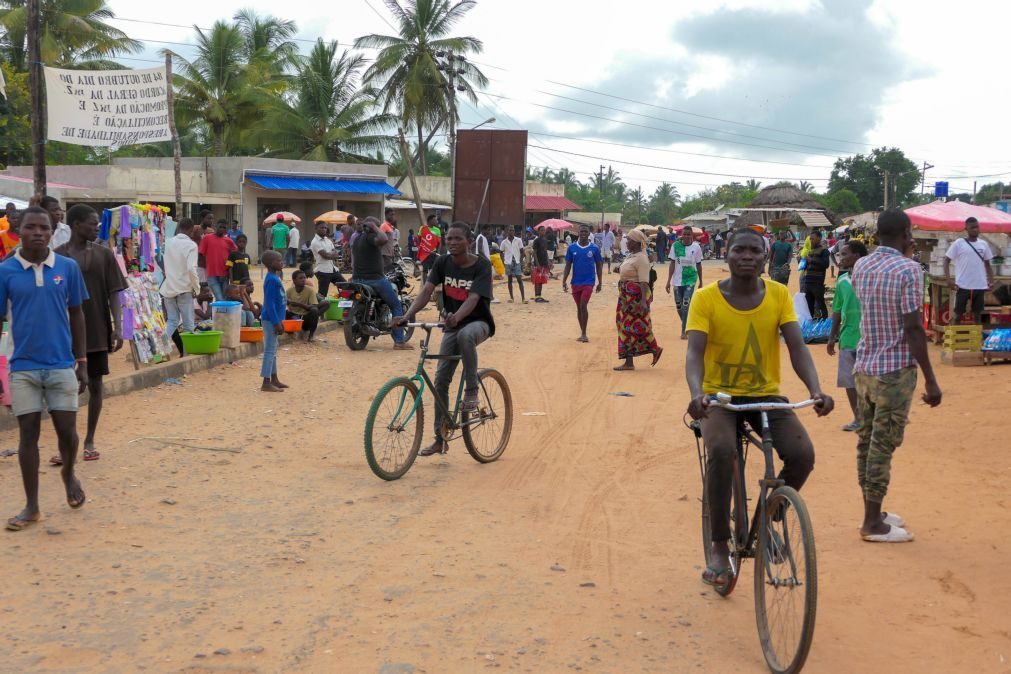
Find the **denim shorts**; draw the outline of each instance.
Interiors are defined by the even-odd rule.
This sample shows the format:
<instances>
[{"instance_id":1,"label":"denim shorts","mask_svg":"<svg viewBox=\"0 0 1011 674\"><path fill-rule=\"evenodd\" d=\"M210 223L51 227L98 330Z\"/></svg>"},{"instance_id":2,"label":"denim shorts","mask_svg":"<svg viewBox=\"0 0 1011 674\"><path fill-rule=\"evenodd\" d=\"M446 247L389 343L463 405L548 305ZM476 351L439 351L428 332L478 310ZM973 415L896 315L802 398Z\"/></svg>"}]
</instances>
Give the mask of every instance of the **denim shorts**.
<instances>
[{"instance_id":1,"label":"denim shorts","mask_svg":"<svg viewBox=\"0 0 1011 674\"><path fill-rule=\"evenodd\" d=\"M73 367L66 369L35 370L11 372L9 380L11 389L12 412L16 417L41 412L47 408L50 412L57 411L78 412L78 381Z\"/></svg>"},{"instance_id":2,"label":"denim shorts","mask_svg":"<svg viewBox=\"0 0 1011 674\"><path fill-rule=\"evenodd\" d=\"M522 268L520 262L513 262L505 265L507 277L511 277L522 278Z\"/></svg>"}]
</instances>

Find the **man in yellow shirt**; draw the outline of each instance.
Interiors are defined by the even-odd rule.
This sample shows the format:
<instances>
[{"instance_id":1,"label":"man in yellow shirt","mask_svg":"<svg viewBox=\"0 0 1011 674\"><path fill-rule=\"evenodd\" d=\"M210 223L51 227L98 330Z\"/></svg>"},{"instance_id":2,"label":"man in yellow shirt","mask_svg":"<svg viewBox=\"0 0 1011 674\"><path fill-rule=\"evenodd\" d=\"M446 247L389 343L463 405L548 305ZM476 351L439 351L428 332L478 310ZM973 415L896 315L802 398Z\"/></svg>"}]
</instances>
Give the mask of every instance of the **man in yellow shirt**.
<instances>
[{"instance_id":1,"label":"man in yellow shirt","mask_svg":"<svg viewBox=\"0 0 1011 674\"><path fill-rule=\"evenodd\" d=\"M701 419L701 429L707 451L706 486L709 496L712 539L711 563L703 574L704 583L723 586L728 580L732 475L736 458L737 412L709 406L710 397L718 393L730 394L734 404L787 401L780 394L780 334L785 339L794 371L807 387L820 417L833 411L833 399L822 392L815 366L803 339L788 289L784 285L759 278L768 258L763 237L750 229L740 229L729 238L726 257L731 277L695 292L688 316L688 349L685 370L691 397L687 412L695 419ZM792 411L775 411L767 413L775 447L784 464L779 476L787 485L799 490L814 467L814 448L803 426Z\"/></svg>"}]
</instances>

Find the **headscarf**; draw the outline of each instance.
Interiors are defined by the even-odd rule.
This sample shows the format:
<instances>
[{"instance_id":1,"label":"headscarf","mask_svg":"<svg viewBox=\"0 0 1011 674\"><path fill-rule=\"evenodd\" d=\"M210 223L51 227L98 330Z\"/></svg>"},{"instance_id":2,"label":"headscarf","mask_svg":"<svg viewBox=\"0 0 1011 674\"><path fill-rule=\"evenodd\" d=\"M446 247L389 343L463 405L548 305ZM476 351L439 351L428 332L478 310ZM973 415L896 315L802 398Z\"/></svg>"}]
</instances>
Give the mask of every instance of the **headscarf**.
<instances>
[{"instance_id":1,"label":"headscarf","mask_svg":"<svg viewBox=\"0 0 1011 674\"><path fill-rule=\"evenodd\" d=\"M641 244L645 247L648 243L648 240L646 236L642 231L637 229L632 229L634 230L629 231L626 235L630 240L635 241Z\"/></svg>"}]
</instances>

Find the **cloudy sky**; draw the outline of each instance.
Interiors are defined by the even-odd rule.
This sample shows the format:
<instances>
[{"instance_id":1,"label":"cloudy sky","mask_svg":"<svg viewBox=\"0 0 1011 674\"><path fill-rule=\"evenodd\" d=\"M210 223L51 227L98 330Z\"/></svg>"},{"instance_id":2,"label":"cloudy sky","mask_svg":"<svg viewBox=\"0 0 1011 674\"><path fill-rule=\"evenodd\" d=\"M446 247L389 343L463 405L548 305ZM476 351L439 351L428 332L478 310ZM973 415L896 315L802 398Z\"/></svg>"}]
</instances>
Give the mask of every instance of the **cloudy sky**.
<instances>
[{"instance_id":1,"label":"cloudy sky","mask_svg":"<svg viewBox=\"0 0 1011 674\"><path fill-rule=\"evenodd\" d=\"M529 165L571 168L584 180L602 164L612 166L629 185L651 193L662 180L674 183L683 195L733 180L807 180L823 191L834 159L884 145L901 147L912 160L934 164L926 180L949 179L954 191L1011 177L1011 137L1001 133L1011 95L1001 77L1007 26L1011 24L1011 3L972 0L950 3L933 0L625 0L619 3L584 3L538 0L481 0L455 32L482 39L485 51L474 58L492 82L476 103L461 106L464 128L494 117L493 128L530 130ZM392 32L382 0L290 1L177 0L167 3L109 0L123 30L148 44L149 51L123 63L141 69L165 46L186 55L193 37L193 25L207 27L245 7L297 21L306 50L317 36L349 45L359 34Z\"/></svg>"}]
</instances>

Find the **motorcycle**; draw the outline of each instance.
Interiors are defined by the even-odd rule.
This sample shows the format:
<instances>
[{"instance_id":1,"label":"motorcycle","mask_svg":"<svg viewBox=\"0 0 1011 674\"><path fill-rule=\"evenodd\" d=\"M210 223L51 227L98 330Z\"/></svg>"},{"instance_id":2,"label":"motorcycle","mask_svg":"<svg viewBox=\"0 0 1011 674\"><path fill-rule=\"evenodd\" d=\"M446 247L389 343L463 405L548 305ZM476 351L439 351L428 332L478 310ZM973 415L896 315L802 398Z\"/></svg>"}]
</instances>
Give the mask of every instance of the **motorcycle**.
<instances>
[{"instance_id":1,"label":"motorcycle","mask_svg":"<svg viewBox=\"0 0 1011 674\"><path fill-rule=\"evenodd\" d=\"M345 341L350 350L364 350L371 338L392 334L392 308L384 302L377 291L370 286L353 282L337 283L340 299L337 306L344 310L343 326ZM397 265L385 274L393 284L405 310L411 303L411 299L407 291L408 281L401 266ZM413 334L414 328L405 328L405 341L409 341Z\"/></svg>"}]
</instances>

